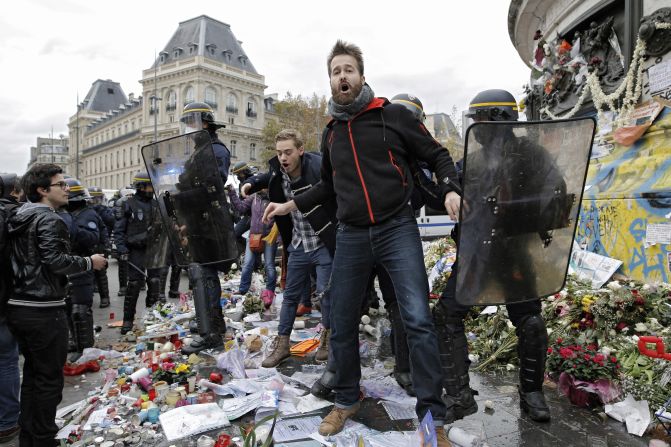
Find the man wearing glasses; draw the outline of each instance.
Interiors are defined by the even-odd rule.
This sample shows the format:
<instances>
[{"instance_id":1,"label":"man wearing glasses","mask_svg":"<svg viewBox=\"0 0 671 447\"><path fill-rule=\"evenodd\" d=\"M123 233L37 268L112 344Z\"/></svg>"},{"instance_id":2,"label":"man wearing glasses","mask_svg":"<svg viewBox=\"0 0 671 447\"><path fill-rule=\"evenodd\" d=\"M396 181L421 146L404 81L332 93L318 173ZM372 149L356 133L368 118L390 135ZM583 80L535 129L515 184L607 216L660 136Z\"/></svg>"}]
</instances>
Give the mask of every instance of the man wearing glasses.
<instances>
[{"instance_id":1,"label":"man wearing glasses","mask_svg":"<svg viewBox=\"0 0 671 447\"><path fill-rule=\"evenodd\" d=\"M100 254L84 257L70 255L70 244L67 226L55 211L68 204L68 186L65 182L60 166L52 164L36 164L22 178L22 185L29 203L24 204L9 220L10 253L14 282L11 298L8 302L7 313L10 329L16 338L21 352L25 358L21 391L19 424L21 428L20 445L53 445L58 428L54 422L57 406L61 402L64 379L62 371L67 355L68 333L65 303L67 275L92 270L99 270L105 267L106 259Z\"/></svg>"}]
</instances>

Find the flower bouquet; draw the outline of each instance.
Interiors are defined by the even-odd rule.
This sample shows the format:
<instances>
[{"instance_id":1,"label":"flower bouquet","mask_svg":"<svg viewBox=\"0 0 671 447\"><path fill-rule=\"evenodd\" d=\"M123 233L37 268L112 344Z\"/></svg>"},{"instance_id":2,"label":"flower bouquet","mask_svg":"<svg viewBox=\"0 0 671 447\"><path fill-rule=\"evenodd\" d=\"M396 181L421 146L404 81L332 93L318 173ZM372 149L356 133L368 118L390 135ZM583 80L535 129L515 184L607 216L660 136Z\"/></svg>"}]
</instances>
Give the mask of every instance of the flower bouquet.
<instances>
[{"instance_id":1,"label":"flower bouquet","mask_svg":"<svg viewBox=\"0 0 671 447\"><path fill-rule=\"evenodd\" d=\"M589 408L599 406L615 399L620 395L620 391L614 381L617 377L618 371L621 367L615 355L607 355L598 351L596 345L583 346L571 343L567 340L558 337L556 344L548 348L547 368L551 376L558 377L558 384L561 391L575 405Z\"/></svg>"}]
</instances>

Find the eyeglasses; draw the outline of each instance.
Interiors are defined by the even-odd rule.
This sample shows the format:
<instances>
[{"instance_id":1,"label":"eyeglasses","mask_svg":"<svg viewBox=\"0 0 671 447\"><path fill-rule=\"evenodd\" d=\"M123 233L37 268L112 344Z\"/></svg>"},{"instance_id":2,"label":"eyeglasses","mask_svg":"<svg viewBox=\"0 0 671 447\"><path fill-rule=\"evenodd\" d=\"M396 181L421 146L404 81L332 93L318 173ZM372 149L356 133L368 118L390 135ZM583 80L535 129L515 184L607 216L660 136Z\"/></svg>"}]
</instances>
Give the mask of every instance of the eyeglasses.
<instances>
[{"instance_id":1,"label":"eyeglasses","mask_svg":"<svg viewBox=\"0 0 671 447\"><path fill-rule=\"evenodd\" d=\"M69 186L65 181L62 181L58 182L50 184L50 186L58 186L62 189L70 188L69 187Z\"/></svg>"}]
</instances>

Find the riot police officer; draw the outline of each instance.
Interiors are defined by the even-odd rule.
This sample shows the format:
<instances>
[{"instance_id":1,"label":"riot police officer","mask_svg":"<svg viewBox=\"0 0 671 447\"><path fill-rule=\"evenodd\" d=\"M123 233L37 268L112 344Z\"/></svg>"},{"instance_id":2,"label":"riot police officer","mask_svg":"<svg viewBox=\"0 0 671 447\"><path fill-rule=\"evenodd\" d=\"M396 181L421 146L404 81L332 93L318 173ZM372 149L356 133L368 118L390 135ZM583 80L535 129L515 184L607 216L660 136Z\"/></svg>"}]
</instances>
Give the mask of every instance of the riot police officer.
<instances>
[{"instance_id":1,"label":"riot police officer","mask_svg":"<svg viewBox=\"0 0 671 447\"><path fill-rule=\"evenodd\" d=\"M107 233L108 239L108 244L104 247L106 255L109 256L111 251L110 242L115 221L115 217L111 208L103 204L104 196L102 189L97 186L92 186L88 188L91 198L91 206L101 218L105 225L104 229ZM103 269L94 271L94 274L98 292L100 296L100 308L105 308L110 306L110 299L107 272L107 266Z\"/></svg>"},{"instance_id":2,"label":"riot police officer","mask_svg":"<svg viewBox=\"0 0 671 447\"><path fill-rule=\"evenodd\" d=\"M152 209L155 204L152 185L147 172L138 172L133 179L133 183L136 193L122 202L119 214L114 228L115 240L120 259L126 261L128 266L128 283L124 300L124 313L121 334L126 334L132 329L137 302L142 285L145 280L147 284L146 307L150 307L159 300L160 277L157 270L152 269L146 272L145 265L145 255L148 234L153 223L152 219L154 211Z\"/></svg>"},{"instance_id":3,"label":"riot police officer","mask_svg":"<svg viewBox=\"0 0 671 447\"><path fill-rule=\"evenodd\" d=\"M214 263L199 265L204 259L194 259L194 263L190 264L189 271L190 280L194 284L193 293L201 337L194 340L189 346L182 349L183 353L188 354L211 348L219 348L223 346L222 334L226 331L221 305L221 288L218 275L218 271L228 271L231 262L221 263ZM226 126L215 121L213 112L210 106L204 103L195 102L185 106L180 121L181 133L184 134L195 131L207 130L195 135L194 140L196 150L192 157L187 163L181 182L189 176L189 168L194 169L197 164L198 149L207 143L211 143L212 148L222 182L226 182L230 166L230 152L217 135L217 130ZM229 251L237 251L235 244L229 247ZM203 136L211 141L200 141ZM226 200L223 189L221 199ZM194 247L194 252L201 251ZM230 241L234 241L231 233ZM196 240L189 243L195 244Z\"/></svg>"},{"instance_id":4,"label":"riot police officer","mask_svg":"<svg viewBox=\"0 0 671 447\"><path fill-rule=\"evenodd\" d=\"M117 249L115 254L118 262L118 277L119 287L117 296L125 296L128 282L128 265L126 257L119 254L117 240L120 237L113 231L112 235L114 244ZM115 195L116 199L114 200L113 211L115 219L115 225L116 227L116 222L122 218L122 211L124 202L133 194L126 194L126 191L132 191L124 188L118 192L118 198L116 193Z\"/></svg>"},{"instance_id":5,"label":"riot police officer","mask_svg":"<svg viewBox=\"0 0 671 447\"><path fill-rule=\"evenodd\" d=\"M92 207L88 206L88 202L91 198L88 191L78 179L70 177L65 180L69 187L67 211L71 218L70 233L72 253L84 257L100 252L107 245L108 235L105 225L101 218ZM69 284L69 301L71 305L70 318L74 352L70 357L70 361L76 360L81 354L84 349L94 345L94 337L93 316L91 308L93 302L94 278L93 270L90 270L68 276Z\"/></svg>"},{"instance_id":6,"label":"riot police officer","mask_svg":"<svg viewBox=\"0 0 671 447\"><path fill-rule=\"evenodd\" d=\"M477 405L473 397L473 392L469 385L469 365L467 340L465 334L464 319L471 307L459 303L456 299L457 274L459 261L463 261L458 257L440 300L435 309L436 327L438 337L448 413L454 419L459 419L477 411ZM550 411L543 394L542 388L548 339L545 323L541 315L541 301L537 299L533 301L506 303L509 317L515 327L518 338L519 369L520 381L519 391L521 408L535 421L549 421ZM477 94L471 102L467 116L476 122L489 121L517 121L518 117L517 105L513 96L505 90L487 90ZM511 273L507 275L513 282L522 283L517 279L533 276L533 266L528 265L527 254L521 252L511 256L511 261L504 263L510 266ZM508 295L520 294L523 284L502 285ZM475 138L485 147L493 141L483 141L475 133ZM503 140L517 139L512 133ZM517 274L512 275L512 271L521 268ZM454 231L460 231L457 225ZM449 416L445 422L451 422Z\"/></svg>"}]
</instances>

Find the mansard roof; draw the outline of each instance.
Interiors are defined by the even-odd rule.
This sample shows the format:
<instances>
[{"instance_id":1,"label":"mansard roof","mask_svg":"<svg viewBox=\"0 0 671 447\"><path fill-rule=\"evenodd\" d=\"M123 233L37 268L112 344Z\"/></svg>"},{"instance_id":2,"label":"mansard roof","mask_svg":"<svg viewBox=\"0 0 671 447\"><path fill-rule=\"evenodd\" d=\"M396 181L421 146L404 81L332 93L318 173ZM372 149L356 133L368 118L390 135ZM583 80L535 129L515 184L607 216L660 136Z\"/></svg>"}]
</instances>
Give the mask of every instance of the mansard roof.
<instances>
[{"instance_id":1,"label":"mansard roof","mask_svg":"<svg viewBox=\"0 0 671 447\"><path fill-rule=\"evenodd\" d=\"M159 55L152 68L178 60L190 58L196 55L205 56L234 67L256 74L257 72L241 46L242 42L238 41L232 32L229 24L223 23L205 15L202 15L180 23L178 28Z\"/></svg>"},{"instance_id":2,"label":"mansard roof","mask_svg":"<svg viewBox=\"0 0 671 447\"><path fill-rule=\"evenodd\" d=\"M120 105L128 102L127 97L119 83L109 80L97 79L92 85L81 105L81 110L95 111L100 112L107 112L119 108Z\"/></svg>"}]
</instances>

